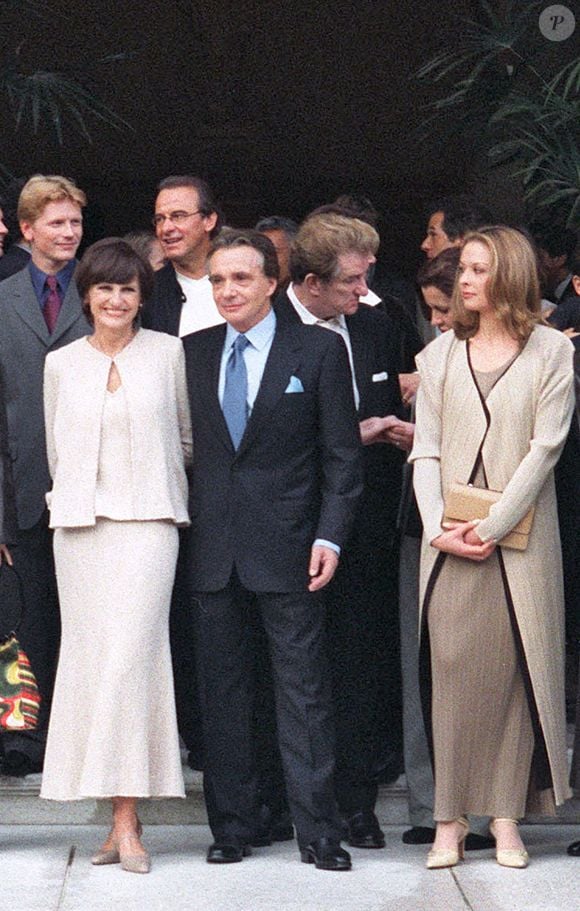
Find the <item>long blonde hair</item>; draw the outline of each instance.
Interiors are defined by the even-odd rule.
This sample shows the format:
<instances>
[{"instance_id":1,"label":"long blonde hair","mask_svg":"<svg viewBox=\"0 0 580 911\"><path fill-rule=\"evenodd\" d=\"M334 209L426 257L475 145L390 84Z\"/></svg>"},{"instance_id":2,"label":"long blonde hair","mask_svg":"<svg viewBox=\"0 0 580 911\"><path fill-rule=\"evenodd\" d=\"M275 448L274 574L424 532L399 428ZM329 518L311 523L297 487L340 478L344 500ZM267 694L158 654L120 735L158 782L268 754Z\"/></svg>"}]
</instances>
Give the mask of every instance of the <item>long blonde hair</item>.
<instances>
[{"instance_id":1,"label":"long blonde hair","mask_svg":"<svg viewBox=\"0 0 580 911\"><path fill-rule=\"evenodd\" d=\"M532 246L521 231L502 225L496 225L469 232L464 236L463 249L469 242L480 242L490 253L490 271L486 289L487 297L507 332L523 345L531 333L535 325L541 322L540 293L536 256ZM465 309L457 280L452 299L453 329L458 338L466 339L474 336L479 327L479 314Z\"/></svg>"}]
</instances>

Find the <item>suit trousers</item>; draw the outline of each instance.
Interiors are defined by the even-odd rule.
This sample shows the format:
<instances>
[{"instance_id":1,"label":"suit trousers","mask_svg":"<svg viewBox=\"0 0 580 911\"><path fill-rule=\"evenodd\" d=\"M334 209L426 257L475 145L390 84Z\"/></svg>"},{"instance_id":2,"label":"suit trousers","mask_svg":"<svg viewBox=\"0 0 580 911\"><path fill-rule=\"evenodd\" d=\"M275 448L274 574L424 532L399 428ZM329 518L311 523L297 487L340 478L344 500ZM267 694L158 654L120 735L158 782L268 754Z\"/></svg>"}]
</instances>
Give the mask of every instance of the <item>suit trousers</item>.
<instances>
[{"instance_id":1,"label":"suit trousers","mask_svg":"<svg viewBox=\"0 0 580 911\"><path fill-rule=\"evenodd\" d=\"M301 848L322 836L340 839L340 826L333 790L333 729L330 684L325 647L325 608L321 594L306 591L284 593L262 592L253 593L245 590L234 572L226 588L217 592L194 593L194 605L199 691L203 722L205 759L204 789L210 826L215 840L226 840L232 836L249 843L259 828L259 783L256 768L254 735L254 666L252 622L249 613L254 605L260 611L271 657L280 750L291 812Z\"/></svg>"},{"instance_id":2,"label":"suit trousers","mask_svg":"<svg viewBox=\"0 0 580 911\"><path fill-rule=\"evenodd\" d=\"M17 750L27 755L34 764L43 761L60 639L60 620L52 543L52 533L48 527L47 513L32 529L18 531L14 545L11 549L15 567L22 581L24 601L24 613L22 621L18 628L18 638L30 661L42 698L37 727L32 731L4 733L2 739L4 751Z\"/></svg>"}]
</instances>

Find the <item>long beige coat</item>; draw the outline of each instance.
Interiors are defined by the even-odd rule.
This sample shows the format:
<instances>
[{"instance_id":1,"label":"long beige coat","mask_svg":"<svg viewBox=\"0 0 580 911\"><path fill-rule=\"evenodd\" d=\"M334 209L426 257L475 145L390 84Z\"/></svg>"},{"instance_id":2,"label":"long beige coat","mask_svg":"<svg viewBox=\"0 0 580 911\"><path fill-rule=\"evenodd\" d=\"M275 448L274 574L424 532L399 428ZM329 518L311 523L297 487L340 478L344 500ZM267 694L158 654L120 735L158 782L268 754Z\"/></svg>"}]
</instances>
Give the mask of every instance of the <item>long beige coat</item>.
<instances>
[{"instance_id":1,"label":"long beige coat","mask_svg":"<svg viewBox=\"0 0 580 911\"><path fill-rule=\"evenodd\" d=\"M567 780L564 699L564 611L561 558L553 470L567 435L573 406L573 346L562 334L551 328L537 325L523 349L483 402L471 371L467 342L458 340L451 330L434 341L416 358L421 379L418 398L415 443L409 460L430 459L440 463L440 488L431 491L428 513L421 504L425 528L422 546L420 589L421 609L425 611L430 577L439 551L428 543L440 533L445 492L452 481L468 482L480 452L490 488L504 491L500 500L477 528L482 540L499 540L520 521L533 503L536 509L528 547L524 552L501 548L507 583L506 596L513 604L548 757L556 803L561 803L570 796Z\"/></svg>"}]
</instances>

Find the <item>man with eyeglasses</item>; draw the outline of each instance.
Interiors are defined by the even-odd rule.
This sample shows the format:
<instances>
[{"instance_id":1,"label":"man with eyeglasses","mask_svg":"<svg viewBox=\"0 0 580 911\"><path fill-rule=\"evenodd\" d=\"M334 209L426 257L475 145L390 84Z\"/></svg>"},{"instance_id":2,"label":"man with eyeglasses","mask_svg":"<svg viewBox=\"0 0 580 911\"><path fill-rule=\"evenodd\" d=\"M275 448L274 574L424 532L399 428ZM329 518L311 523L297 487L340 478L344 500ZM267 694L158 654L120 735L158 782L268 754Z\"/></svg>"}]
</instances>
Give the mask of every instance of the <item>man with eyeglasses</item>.
<instances>
[{"instance_id":1,"label":"man with eyeglasses","mask_svg":"<svg viewBox=\"0 0 580 911\"><path fill-rule=\"evenodd\" d=\"M180 337L223 322L215 305L206 267L207 256L212 239L219 233L222 221L221 214L208 184L199 177L184 175L167 177L158 184L153 224L168 264L156 273L155 291L150 303L143 308L143 326Z\"/></svg>"}]
</instances>

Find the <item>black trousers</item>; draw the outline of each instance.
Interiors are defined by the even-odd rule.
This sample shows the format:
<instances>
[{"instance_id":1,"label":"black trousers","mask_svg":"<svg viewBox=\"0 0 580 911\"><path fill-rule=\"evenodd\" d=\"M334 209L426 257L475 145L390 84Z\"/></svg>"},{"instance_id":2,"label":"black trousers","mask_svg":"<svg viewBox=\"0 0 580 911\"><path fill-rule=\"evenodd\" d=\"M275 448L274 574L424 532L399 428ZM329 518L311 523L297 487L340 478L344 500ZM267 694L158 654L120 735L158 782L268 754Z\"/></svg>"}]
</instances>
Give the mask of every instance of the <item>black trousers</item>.
<instances>
[{"instance_id":1,"label":"black trousers","mask_svg":"<svg viewBox=\"0 0 580 911\"><path fill-rule=\"evenodd\" d=\"M48 527L47 514L31 529L19 531L11 553L22 583L25 608L23 618L18 630L18 638L30 661L42 697L38 723L36 730L2 734L3 751L17 750L27 755L34 763L43 761L60 639L60 619L52 545L52 533Z\"/></svg>"},{"instance_id":2,"label":"black trousers","mask_svg":"<svg viewBox=\"0 0 580 911\"><path fill-rule=\"evenodd\" d=\"M318 592L254 593L245 591L235 573L226 588L216 593L195 593L194 600L199 691L203 722L205 757L204 789L210 826L216 840L226 840L231 835L249 843L259 827L260 798L253 731L254 723L254 666L252 622L249 613L255 605L261 613L271 658L279 742L289 803L300 847L319 837L340 838L340 827L333 790L333 731L330 686L325 650L325 604Z\"/></svg>"}]
</instances>

